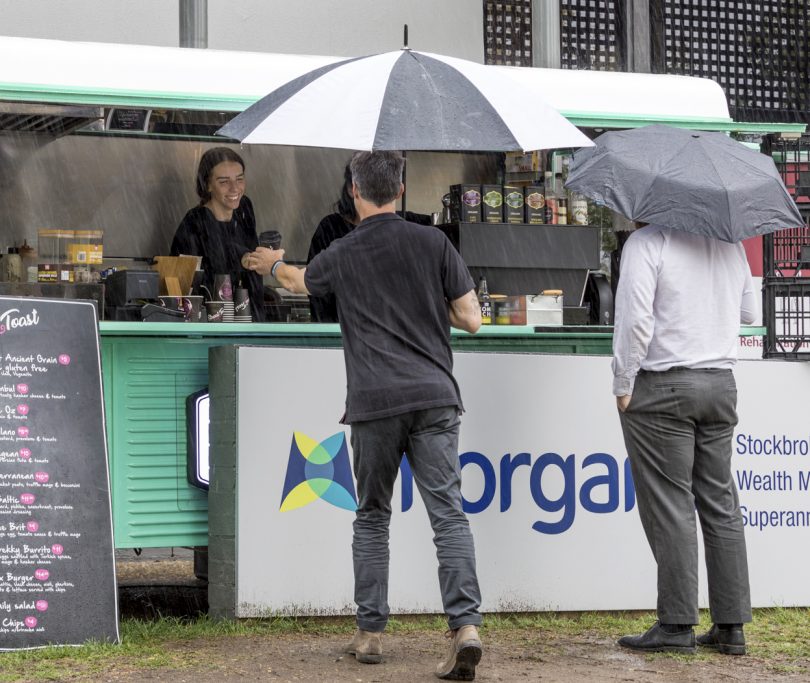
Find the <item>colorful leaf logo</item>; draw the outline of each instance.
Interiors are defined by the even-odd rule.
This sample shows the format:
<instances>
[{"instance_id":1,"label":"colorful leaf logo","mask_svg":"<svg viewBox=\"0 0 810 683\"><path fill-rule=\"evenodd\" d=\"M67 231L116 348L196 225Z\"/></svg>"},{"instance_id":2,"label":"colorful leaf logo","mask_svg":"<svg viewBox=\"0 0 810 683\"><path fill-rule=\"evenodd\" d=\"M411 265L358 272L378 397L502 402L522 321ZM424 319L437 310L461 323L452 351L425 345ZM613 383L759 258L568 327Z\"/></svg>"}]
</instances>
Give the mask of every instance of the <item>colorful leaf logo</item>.
<instances>
[{"instance_id":1,"label":"colorful leaf logo","mask_svg":"<svg viewBox=\"0 0 810 683\"><path fill-rule=\"evenodd\" d=\"M307 505L320 498L334 506L351 511L357 510L357 503L345 435L342 431L331 436L319 443L301 432L294 432L281 500L280 511L287 512Z\"/></svg>"}]
</instances>

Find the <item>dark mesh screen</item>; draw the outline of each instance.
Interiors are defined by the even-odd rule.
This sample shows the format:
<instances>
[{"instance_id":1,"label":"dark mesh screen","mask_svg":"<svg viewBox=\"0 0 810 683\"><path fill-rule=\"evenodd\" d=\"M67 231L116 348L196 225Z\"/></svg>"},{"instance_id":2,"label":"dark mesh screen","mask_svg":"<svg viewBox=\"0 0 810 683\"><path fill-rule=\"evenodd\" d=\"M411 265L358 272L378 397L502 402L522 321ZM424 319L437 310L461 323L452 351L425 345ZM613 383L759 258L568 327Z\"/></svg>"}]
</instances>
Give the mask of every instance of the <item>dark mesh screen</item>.
<instances>
[{"instance_id":1,"label":"dark mesh screen","mask_svg":"<svg viewBox=\"0 0 810 683\"><path fill-rule=\"evenodd\" d=\"M653 72L709 77L721 85L726 93L733 119L745 121L810 121L810 4L805 0L650 0Z\"/></svg>"},{"instance_id":2,"label":"dark mesh screen","mask_svg":"<svg viewBox=\"0 0 810 683\"><path fill-rule=\"evenodd\" d=\"M622 71L626 66L624 0L560 0L561 24L561 67L571 69Z\"/></svg>"},{"instance_id":3,"label":"dark mesh screen","mask_svg":"<svg viewBox=\"0 0 810 683\"><path fill-rule=\"evenodd\" d=\"M484 22L485 64L524 66L532 66L532 29L531 0L484 0Z\"/></svg>"}]
</instances>

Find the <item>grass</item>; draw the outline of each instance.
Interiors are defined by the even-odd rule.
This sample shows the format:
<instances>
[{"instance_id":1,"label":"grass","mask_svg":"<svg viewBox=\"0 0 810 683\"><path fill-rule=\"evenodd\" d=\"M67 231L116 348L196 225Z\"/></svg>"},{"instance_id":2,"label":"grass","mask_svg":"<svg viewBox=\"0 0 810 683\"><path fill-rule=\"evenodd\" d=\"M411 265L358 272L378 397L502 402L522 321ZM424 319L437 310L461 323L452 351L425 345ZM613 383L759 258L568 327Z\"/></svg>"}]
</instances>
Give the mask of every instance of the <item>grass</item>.
<instances>
[{"instance_id":1,"label":"grass","mask_svg":"<svg viewBox=\"0 0 810 683\"><path fill-rule=\"evenodd\" d=\"M349 635L355 628L352 618L281 618L233 621L213 620L204 617L194 620L167 618L150 621L127 619L121 622L122 642L118 645L91 642L79 647L51 647L35 650L0 653L0 683L28 680L52 681L78 677L92 679L95 675L116 670L122 673L163 669L181 670L200 665L193 650L179 647L183 642L212 640L239 636L260 638L294 634ZM486 615L482 631L483 637L513 634L518 638L582 638L613 641L621 634L645 631L655 617L649 613L588 613L569 614L547 613L499 615ZM753 623L745 627L750 655L765 662L774 673L810 673L810 609L775 608L756 610ZM434 615L392 618L388 628L390 634L433 633L446 629L444 620ZM710 626L708 613L701 616L700 631ZM689 659L700 662L715 655L702 653ZM677 655L649 655L683 657Z\"/></svg>"}]
</instances>

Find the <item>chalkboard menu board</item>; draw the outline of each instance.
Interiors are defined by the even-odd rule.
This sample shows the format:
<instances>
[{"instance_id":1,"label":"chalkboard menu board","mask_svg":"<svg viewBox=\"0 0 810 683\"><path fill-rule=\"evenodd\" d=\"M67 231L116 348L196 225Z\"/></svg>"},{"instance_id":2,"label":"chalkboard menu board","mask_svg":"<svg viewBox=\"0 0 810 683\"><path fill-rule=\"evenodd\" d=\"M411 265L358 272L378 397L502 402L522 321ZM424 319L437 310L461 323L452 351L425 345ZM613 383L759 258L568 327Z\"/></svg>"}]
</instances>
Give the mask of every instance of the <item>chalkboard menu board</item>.
<instances>
[{"instance_id":1,"label":"chalkboard menu board","mask_svg":"<svg viewBox=\"0 0 810 683\"><path fill-rule=\"evenodd\" d=\"M92 302L0 297L0 651L56 644L80 644L90 639L119 642L118 611L96 309Z\"/></svg>"}]
</instances>

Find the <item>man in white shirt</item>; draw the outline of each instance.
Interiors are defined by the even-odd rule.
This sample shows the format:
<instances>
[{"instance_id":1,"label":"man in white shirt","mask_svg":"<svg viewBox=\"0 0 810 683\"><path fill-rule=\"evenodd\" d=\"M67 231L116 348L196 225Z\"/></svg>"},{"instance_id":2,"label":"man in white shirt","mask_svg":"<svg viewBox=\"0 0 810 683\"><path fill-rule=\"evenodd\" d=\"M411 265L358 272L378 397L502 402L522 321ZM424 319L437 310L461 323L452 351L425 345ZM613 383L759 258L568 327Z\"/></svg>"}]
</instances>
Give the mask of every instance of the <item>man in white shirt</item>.
<instances>
[{"instance_id":1,"label":"man in white shirt","mask_svg":"<svg viewBox=\"0 0 810 683\"><path fill-rule=\"evenodd\" d=\"M734 244L650 224L633 233L623 248L617 293L613 352L613 386L636 489L640 518L658 567L658 621L644 634L621 637L620 646L643 651L695 652L696 643L729 654L745 654L743 623L751 621L750 595L743 523L736 489L731 472L732 438L737 421L735 380L733 376L740 323L752 323L758 315L758 302L742 244ZM695 639L693 625L698 623L698 546L694 509L700 518L706 556L712 629Z\"/></svg>"}]
</instances>

